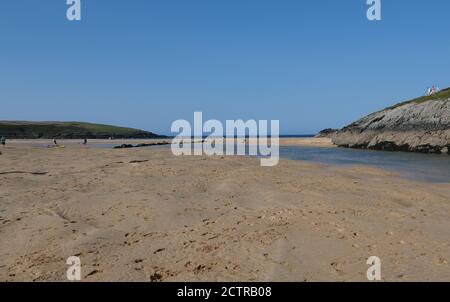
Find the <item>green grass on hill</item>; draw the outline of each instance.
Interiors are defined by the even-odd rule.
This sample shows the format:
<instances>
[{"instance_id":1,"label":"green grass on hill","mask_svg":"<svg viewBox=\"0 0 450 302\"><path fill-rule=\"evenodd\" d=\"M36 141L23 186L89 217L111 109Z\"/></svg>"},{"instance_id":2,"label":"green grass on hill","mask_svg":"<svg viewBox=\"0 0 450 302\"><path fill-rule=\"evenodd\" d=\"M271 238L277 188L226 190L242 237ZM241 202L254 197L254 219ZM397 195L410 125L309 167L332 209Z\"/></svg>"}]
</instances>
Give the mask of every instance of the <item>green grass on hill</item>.
<instances>
[{"instance_id":1,"label":"green grass on hill","mask_svg":"<svg viewBox=\"0 0 450 302\"><path fill-rule=\"evenodd\" d=\"M418 104L433 100L441 100L450 99L450 88L447 88L442 90L435 94L428 96L424 96L407 101L399 103L393 106L386 108L389 109L394 109L407 104L414 103Z\"/></svg>"},{"instance_id":2,"label":"green grass on hill","mask_svg":"<svg viewBox=\"0 0 450 302\"><path fill-rule=\"evenodd\" d=\"M0 135L10 138L55 138L53 137L70 139L91 138L107 138L111 137L118 138L155 138L160 137L153 133L137 129L99 124L76 122L38 122L16 121L0 121Z\"/></svg>"}]
</instances>

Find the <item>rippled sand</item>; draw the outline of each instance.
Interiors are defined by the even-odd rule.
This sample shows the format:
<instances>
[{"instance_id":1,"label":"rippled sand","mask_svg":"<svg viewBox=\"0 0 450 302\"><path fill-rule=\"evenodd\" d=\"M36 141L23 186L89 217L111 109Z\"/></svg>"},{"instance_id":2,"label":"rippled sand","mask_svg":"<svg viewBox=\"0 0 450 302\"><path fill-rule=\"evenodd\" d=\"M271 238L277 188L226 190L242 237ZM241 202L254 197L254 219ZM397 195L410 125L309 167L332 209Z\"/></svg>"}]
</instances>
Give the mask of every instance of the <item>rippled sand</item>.
<instances>
[{"instance_id":1,"label":"rippled sand","mask_svg":"<svg viewBox=\"0 0 450 302\"><path fill-rule=\"evenodd\" d=\"M64 142L66 148L47 149L42 146L49 142L11 142L0 157L0 281L66 280L66 259L74 254L81 258L84 281L306 281L366 281L367 257L378 256L382 262L382 278L387 281L418 280L450 281L450 238L450 184L434 184L408 181L386 171L363 166L346 167L282 160L277 167L260 167L259 159L246 157L174 157L167 146L118 150L87 147L75 142Z\"/></svg>"}]
</instances>

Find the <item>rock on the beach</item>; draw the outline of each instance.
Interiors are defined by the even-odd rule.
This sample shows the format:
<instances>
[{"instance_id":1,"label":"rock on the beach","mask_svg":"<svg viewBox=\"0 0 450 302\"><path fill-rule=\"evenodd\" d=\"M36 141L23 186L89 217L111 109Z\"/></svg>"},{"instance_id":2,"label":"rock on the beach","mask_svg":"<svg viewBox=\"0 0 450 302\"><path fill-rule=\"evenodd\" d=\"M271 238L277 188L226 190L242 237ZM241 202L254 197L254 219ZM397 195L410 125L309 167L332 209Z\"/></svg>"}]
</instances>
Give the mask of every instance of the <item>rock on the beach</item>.
<instances>
[{"instance_id":1,"label":"rock on the beach","mask_svg":"<svg viewBox=\"0 0 450 302\"><path fill-rule=\"evenodd\" d=\"M123 144L119 146L115 146L114 149L122 149L131 148L135 147L131 144Z\"/></svg>"},{"instance_id":2,"label":"rock on the beach","mask_svg":"<svg viewBox=\"0 0 450 302\"><path fill-rule=\"evenodd\" d=\"M450 140L450 88L442 91L434 96L421 98L400 104L369 115L353 123L332 135L332 139L335 144L342 147L359 148L364 148L377 150L400 151L406 151L426 153L449 154Z\"/></svg>"},{"instance_id":3,"label":"rock on the beach","mask_svg":"<svg viewBox=\"0 0 450 302\"><path fill-rule=\"evenodd\" d=\"M114 149L118 149L135 148L147 147L156 146L168 145L171 143L167 141L161 141L163 142L145 143L141 143L136 145L128 144L124 144L117 146L114 147Z\"/></svg>"}]
</instances>

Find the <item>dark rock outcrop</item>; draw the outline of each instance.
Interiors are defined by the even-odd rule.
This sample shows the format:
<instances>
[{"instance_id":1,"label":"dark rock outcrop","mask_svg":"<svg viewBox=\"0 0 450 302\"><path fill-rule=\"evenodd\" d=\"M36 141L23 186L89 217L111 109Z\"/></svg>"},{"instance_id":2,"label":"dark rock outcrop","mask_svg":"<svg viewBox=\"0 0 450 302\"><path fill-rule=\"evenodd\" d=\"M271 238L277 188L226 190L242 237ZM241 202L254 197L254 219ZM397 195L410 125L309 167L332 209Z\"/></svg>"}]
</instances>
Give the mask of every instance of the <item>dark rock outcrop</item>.
<instances>
[{"instance_id":1,"label":"dark rock outcrop","mask_svg":"<svg viewBox=\"0 0 450 302\"><path fill-rule=\"evenodd\" d=\"M450 154L450 89L446 89L433 96L429 96L402 103L378 112L369 115L353 123L332 135L332 139L335 144L342 147L374 149L374 150L405 151L427 153Z\"/></svg>"},{"instance_id":2,"label":"dark rock outcrop","mask_svg":"<svg viewBox=\"0 0 450 302\"><path fill-rule=\"evenodd\" d=\"M133 148L135 147L131 144L121 144L123 145L115 146L114 145L114 149L122 149Z\"/></svg>"},{"instance_id":3,"label":"dark rock outcrop","mask_svg":"<svg viewBox=\"0 0 450 302\"><path fill-rule=\"evenodd\" d=\"M329 138L331 137L339 131L338 129L334 129L328 128L319 132L315 137L318 138Z\"/></svg>"},{"instance_id":4,"label":"dark rock outcrop","mask_svg":"<svg viewBox=\"0 0 450 302\"><path fill-rule=\"evenodd\" d=\"M112 147L115 149L119 149L136 148L146 147L157 146L167 145L171 144L171 143L167 141L163 141L161 142L147 143L143 143L134 145L130 144L124 144L117 146Z\"/></svg>"}]
</instances>

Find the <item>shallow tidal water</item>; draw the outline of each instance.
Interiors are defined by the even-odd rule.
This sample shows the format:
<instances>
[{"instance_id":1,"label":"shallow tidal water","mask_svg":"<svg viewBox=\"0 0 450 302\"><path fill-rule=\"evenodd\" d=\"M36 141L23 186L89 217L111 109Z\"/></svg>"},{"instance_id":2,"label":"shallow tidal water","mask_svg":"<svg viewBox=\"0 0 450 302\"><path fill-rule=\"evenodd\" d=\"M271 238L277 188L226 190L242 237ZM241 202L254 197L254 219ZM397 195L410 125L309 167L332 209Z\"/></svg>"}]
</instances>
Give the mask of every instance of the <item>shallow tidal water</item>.
<instances>
[{"instance_id":1,"label":"shallow tidal water","mask_svg":"<svg viewBox=\"0 0 450 302\"><path fill-rule=\"evenodd\" d=\"M450 156L446 155L426 154L399 152L379 151L340 148L308 147L298 146L280 146L280 157L289 159L340 165L367 165L384 169L400 174L403 177L415 180L439 183L450 183Z\"/></svg>"},{"instance_id":2,"label":"shallow tidal water","mask_svg":"<svg viewBox=\"0 0 450 302\"><path fill-rule=\"evenodd\" d=\"M410 179L429 182L440 183L450 183L450 156L446 155L427 154L400 152L378 151L342 148L326 147L292 146L280 146L280 158L338 165L367 165L388 170L398 174L403 177ZM95 148L112 148L118 144L96 144ZM144 148L170 148L170 144L165 146L153 146Z\"/></svg>"}]
</instances>

